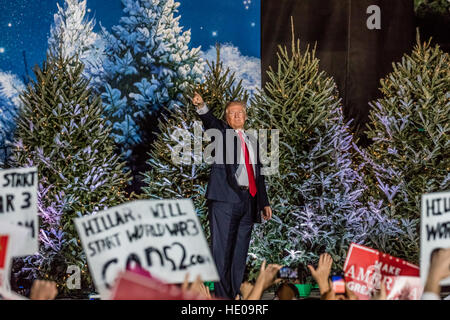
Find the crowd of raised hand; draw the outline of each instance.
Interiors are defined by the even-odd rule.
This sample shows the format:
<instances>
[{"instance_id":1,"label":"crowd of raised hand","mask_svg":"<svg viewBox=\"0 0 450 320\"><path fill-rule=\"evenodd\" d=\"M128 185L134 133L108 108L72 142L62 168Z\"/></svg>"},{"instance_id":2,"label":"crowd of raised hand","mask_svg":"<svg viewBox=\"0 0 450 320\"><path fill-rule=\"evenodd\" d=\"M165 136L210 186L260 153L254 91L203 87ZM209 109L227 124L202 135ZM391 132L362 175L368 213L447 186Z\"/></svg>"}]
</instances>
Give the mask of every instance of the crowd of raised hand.
<instances>
[{"instance_id":1,"label":"crowd of raised hand","mask_svg":"<svg viewBox=\"0 0 450 320\"><path fill-rule=\"evenodd\" d=\"M265 260L261 265L259 273L254 284L247 281L243 282L240 289L240 293L235 300L260 300L267 289L276 285L280 284L275 294L275 299L282 300L289 300L298 299L298 295L295 286L286 282L279 284L283 281L277 275L282 266L275 264L267 264ZM329 254L325 253L320 256L316 269L309 264L308 268L319 287L320 299L325 300L358 300L358 296L345 285L345 292L339 294L334 291L330 276L333 260ZM432 257L430 266L422 297L423 300L440 300L441 291L440 282L444 279L450 276L450 248L446 249L441 249L435 252ZM33 284L30 293L30 299L35 300L53 300L57 295L57 290L56 283L50 281L36 280ZM209 287L205 285L199 275L192 284L188 282L189 274L187 273L184 281L181 285L181 290L185 293L189 293L206 300L216 298L210 291ZM372 300L386 300L386 287L382 281L379 290L374 292L372 296Z\"/></svg>"},{"instance_id":2,"label":"crowd of raised hand","mask_svg":"<svg viewBox=\"0 0 450 320\"><path fill-rule=\"evenodd\" d=\"M422 296L422 300L441 300L441 289L440 282L444 279L450 277L450 248L446 249L439 249L433 254L427 278ZM330 255L325 253L320 256L317 269L310 265L308 267L312 276L319 286L320 296L321 300L358 300L358 296L345 284L345 292L341 294L338 294L334 291L330 276L333 261ZM381 280L380 288L372 293L372 300L386 300L387 294L385 283ZM279 289L277 293L279 299L290 300L296 298L294 294L287 294ZM294 288L290 291L294 291Z\"/></svg>"},{"instance_id":3,"label":"crowd of raised hand","mask_svg":"<svg viewBox=\"0 0 450 320\"><path fill-rule=\"evenodd\" d=\"M280 284L275 293L275 299L282 300L293 300L298 299L298 292L295 286L288 282L281 283L283 279L277 278L278 271L283 267L276 264L270 264L266 266L266 260L261 265L260 271L254 284L251 284L248 280L243 282L240 289L240 293L235 300L260 300L267 289L276 285ZM345 292L341 293L336 293L333 287L330 276L333 262L330 254L324 253L320 257L316 268L309 264L308 268L319 287L320 299L325 300L358 300L358 296L345 284ZM440 282L450 276L450 248L448 249L440 249L433 255L422 298L424 300L440 300L441 290ZM198 276L196 280L192 285L188 283L186 278L183 287L186 290L190 290L206 299L213 299L214 297ZM387 294L385 283L381 280L380 288L372 293L372 300L386 300Z\"/></svg>"}]
</instances>

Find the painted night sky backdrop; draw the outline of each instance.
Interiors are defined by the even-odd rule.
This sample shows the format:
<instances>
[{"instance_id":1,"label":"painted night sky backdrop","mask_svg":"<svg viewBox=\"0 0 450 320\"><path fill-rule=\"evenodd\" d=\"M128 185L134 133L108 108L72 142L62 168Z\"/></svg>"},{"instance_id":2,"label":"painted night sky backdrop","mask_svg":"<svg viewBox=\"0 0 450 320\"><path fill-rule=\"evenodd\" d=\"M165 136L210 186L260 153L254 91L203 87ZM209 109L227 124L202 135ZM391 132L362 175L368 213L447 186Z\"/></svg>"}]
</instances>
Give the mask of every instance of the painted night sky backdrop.
<instances>
[{"instance_id":1,"label":"painted night sky backdrop","mask_svg":"<svg viewBox=\"0 0 450 320\"><path fill-rule=\"evenodd\" d=\"M242 54L247 56L260 57L260 0L177 0L181 3L178 14L181 16L180 23L184 30L191 29L192 37L191 43L193 47L201 46L204 51L217 42L222 43L231 43L239 48ZM53 22L53 16L57 11L56 2L63 6L64 0L0 0L0 71L10 71L20 76L25 73L23 53L25 50L28 64L28 72L32 74L31 69L36 64L41 65L45 57L50 27ZM94 31L98 31L100 23L109 30L118 22L123 13L121 0L87 0L88 17L94 17L97 23Z\"/></svg>"}]
</instances>

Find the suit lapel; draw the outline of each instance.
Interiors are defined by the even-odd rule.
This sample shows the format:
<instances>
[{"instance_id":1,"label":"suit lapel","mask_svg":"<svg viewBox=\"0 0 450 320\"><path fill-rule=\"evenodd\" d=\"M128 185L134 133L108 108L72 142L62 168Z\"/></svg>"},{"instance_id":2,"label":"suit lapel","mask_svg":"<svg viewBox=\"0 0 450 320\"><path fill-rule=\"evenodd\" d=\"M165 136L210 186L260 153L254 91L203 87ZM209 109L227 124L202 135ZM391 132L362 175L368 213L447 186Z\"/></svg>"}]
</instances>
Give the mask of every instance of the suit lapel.
<instances>
[{"instance_id":1,"label":"suit lapel","mask_svg":"<svg viewBox=\"0 0 450 320\"><path fill-rule=\"evenodd\" d=\"M237 181L236 177L236 173L238 168L238 164L237 157L238 152L237 148L241 146L238 145L239 138L232 128L225 122L223 122L225 130L223 134L224 134L224 141L225 153L227 148L226 139L226 130L233 130L233 134L237 138L233 139L234 143L234 164L225 164L226 169L227 173L227 177L230 184L235 190L240 190ZM260 165L261 165L259 157L259 143L260 142L256 141L256 150L254 150L255 155L256 159L255 174L255 179L257 182L260 174Z\"/></svg>"}]
</instances>

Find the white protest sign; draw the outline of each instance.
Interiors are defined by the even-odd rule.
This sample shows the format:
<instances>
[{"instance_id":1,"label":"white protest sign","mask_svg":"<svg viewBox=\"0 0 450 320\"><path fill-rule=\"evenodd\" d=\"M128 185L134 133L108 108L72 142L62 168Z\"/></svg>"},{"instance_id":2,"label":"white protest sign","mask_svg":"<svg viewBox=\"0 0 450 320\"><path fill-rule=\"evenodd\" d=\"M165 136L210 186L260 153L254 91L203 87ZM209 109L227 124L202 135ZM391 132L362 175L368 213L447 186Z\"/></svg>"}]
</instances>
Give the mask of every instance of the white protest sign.
<instances>
[{"instance_id":1,"label":"white protest sign","mask_svg":"<svg viewBox=\"0 0 450 320\"><path fill-rule=\"evenodd\" d=\"M9 278L11 261L12 257L16 256L23 251L27 243L27 239L30 233L29 229L24 227L13 225L8 222L0 222L0 288L4 288L5 290L9 290Z\"/></svg>"},{"instance_id":2,"label":"white protest sign","mask_svg":"<svg viewBox=\"0 0 450 320\"><path fill-rule=\"evenodd\" d=\"M188 271L192 280L199 274L203 281L219 281L216 267L191 200L185 199L177 200L140 200L120 205L103 211L96 214L75 219L75 224L87 258L89 267L97 289L104 300L108 297L118 274L129 266L136 264L147 270L155 277L168 283L182 283Z\"/></svg>"},{"instance_id":3,"label":"white protest sign","mask_svg":"<svg viewBox=\"0 0 450 320\"><path fill-rule=\"evenodd\" d=\"M22 252L16 253L19 255L31 255L38 251L38 231L39 227L38 222L37 198L38 178L37 168L34 167L30 168L10 169L0 170L0 222L8 222L17 225L26 227L30 229L29 236L27 240L27 244Z\"/></svg>"},{"instance_id":4,"label":"white protest sign","mask_svg":"<svg viewBox=\"0 0 450 320\"><path fill-rule=\"evenodd\" d=\"M26 227L18 225L12 225L8 222L4 222L0 221L0 235L10 235L13 244L10 250L11 257L16 257L21 256L22 252L26 251L26 247L28 244L28 240L30 237L31 230Z\"/></svg>"},{"instance_id":5,"label":"white protest sign","mask_svg":"<svg viewBox=\"0 0 450 320\"><path fill-rule=\"evenodd\" d=\"M424 284L426 280L433 251L440 248L450 248L450 191L445 192L426 194L422 195L421 233L421 251L420 272L422 283ZM441 281L441 285L450 285L450 277L449 277Z\"/></svg>"}]
</instances>

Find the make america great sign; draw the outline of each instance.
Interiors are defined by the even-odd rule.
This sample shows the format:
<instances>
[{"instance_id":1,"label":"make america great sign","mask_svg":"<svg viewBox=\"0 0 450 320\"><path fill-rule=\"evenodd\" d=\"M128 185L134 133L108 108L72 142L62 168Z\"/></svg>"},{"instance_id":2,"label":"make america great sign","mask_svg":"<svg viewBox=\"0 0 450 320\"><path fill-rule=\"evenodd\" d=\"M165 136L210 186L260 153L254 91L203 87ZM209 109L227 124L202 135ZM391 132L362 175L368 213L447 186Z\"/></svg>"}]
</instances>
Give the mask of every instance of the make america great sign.
<instances>
[{"instance_id":1,"label":"make america great sign","mask_svg":"<svg viewBox=\"0 0 450 320\"><path fill-rule=\"evenodd\" d=\"M106 298L113 286L119 272L126 270L127 266L139 265L157 278L168 283L182 283L187 271L193 279L199 274L203 281L217 281L219 277L206 240L191 200L180 199L178 200L140 200L117 206L93 215L75 219L75 224L88 260L88 264L97 289L102 297Z\"/></svg>"}]
</instances>

